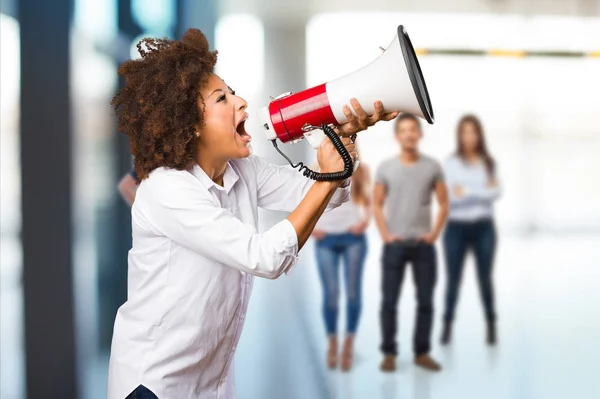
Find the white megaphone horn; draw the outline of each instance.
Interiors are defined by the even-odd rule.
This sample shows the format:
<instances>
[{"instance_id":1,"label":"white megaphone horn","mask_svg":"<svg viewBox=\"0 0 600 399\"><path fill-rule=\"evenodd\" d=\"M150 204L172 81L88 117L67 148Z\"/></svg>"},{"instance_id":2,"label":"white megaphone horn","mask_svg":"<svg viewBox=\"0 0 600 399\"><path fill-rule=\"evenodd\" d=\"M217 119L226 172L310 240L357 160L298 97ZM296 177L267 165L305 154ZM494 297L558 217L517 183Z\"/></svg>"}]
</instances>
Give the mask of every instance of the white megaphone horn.
<instances>
[{"instance_id":1,"label":"white megaphone horn","mask_svg":"<svg viewBox=\"0 0 600 399\"><path fill-rule=\"evenodd\" d=\"M404 26L398 25L397 35L379 57L364 67L338 79L293 94L287 93L279 96L271 101L269 105L258 110L258 119L267 139L295 143L305 137L314 148L318 148L325 135L318 129L321 124L330 125L340 125L347 122L342 106L349 104L351 98L355 97L369 116L374 114L374 102L380 100L386 113L397 111L404 113L411 113L426 120L430 124L434 124L434 114L424 78L419 65L416 54Z\"/></svg>"}]
</instances>

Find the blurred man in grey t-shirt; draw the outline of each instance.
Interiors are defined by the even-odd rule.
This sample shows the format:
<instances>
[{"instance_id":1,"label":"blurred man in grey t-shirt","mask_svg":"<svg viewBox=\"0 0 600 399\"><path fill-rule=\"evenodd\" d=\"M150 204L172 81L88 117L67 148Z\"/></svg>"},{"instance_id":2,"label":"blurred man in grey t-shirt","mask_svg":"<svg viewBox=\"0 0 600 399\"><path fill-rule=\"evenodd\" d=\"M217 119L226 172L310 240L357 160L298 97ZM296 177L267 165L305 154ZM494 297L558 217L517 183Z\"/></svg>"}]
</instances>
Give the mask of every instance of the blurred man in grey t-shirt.
<instances>
[{"instance_id":1,"label":"blurred man in grey t-shirt","mask_svg":"<svg viewBox=\"0 0 600 399\"><path fill-rule=\"evenodd\" d=\"M448 211L447 193L440 164L432 158L419 153L418 144L422 136L420 121L412 114L401 114L395 121L395 136L400 145L400 154L381 163L376 173L374 195L374 211L377 225L384 242L382 283L383 297L381 313L381 324L383 341L381 347L384 357L381 367L383 371L395 371L395 358L397 354L396 331L397 305L406 264L411 262L417 295L417 318L413 346L415 357L415 364L429 370L440 370L441 366L429 356L433 316L433 296L436 279L436 256L434 244L444 226ZM431 207L433 193L439 204L438 214L432 226Z\"/></svg>"}]
</instances>

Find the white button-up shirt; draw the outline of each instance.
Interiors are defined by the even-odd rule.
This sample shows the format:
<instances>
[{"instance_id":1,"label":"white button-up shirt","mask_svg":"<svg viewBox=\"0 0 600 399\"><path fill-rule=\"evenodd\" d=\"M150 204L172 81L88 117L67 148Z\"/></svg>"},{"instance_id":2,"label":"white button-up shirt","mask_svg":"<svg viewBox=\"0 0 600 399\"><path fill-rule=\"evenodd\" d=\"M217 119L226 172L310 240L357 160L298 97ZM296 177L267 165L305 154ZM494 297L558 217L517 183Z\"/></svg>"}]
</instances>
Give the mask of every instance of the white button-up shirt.
<instances>
[{"instance_id":1,"label":"white button-up shirt","mask_svg":"<svg viewBox=\"0 0 600 399\"><path fill-rule=\"evenodd\" d=\"M286 218L264 233L257 232L258 208L291 212L301 201L314 182L292 168L271 164L257 156L229 161L223 179L223 187L215 184L198 165L187 171L159 168L140 184L132 210L133 245L128 258L128 299L117 311L111 350L108 383L108 399L123 399L139 385L144 385L162 399L215 398L235 398L232 361L243 325L254 276L273 279L292 270L297 261L298 246L296 230ZM327 208L335 208L349 199L349 185L337 189Z\"/></svg>"}]
</instances>

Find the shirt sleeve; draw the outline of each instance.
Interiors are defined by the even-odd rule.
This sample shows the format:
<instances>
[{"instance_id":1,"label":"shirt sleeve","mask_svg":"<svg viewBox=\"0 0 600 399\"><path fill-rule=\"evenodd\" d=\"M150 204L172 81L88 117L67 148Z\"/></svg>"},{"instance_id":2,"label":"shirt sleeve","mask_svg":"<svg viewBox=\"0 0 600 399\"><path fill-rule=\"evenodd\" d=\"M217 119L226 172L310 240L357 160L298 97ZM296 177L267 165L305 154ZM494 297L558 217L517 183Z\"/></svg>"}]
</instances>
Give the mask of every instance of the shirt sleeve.
<instances>
[{"instance_id":1,"label":"shirt sleeve","mask_svg":"<svg viewBox=\"0 0 600 399\"><path fill-rule=\"evenodd\" d=\"M499 186L493 187L485 187L477 189L470 189L465 191L465 197L470 198L475 200L490 201L494 201L498 199L501 195L501 190Z\"/></svg>"},{"instance_id":2,"label":"shirt sleeve","mask_svg":"<svg viewBox=\"0 0 600 399\"><path fill-rule=\"evenodd\" d=\"M273 164L258 156L252 156L248 158L255 168L257 179L257 186L258 206L265 209L290 212L294 210L300 203L315 182L316 181L307 178L295 169L288 165L284 166ZM348 179L338 187L334 193L327 206L326 211L336 208L350 199L350 179Z\"/></svg>"},{"instance_id":3,"label":"shirt sleeve","mask_svg":"<svg viewBox=\"0 0 600 399\"><path fill-rule=\"evenodd\" d=\"M460 179L460 175L464 172L461 165L452 158L450 158L445 164L445 172L450 204L458 206L468 206L483 201L493 201L499 198L501 194L501 189L499 185L492 187L487 186L477 187L463 187L463 195L460 197L456 197L454 193L453 187L457 184Z\"/></svg>"},{"instance_id":4,"label":"shirt sleeve","mask_svg":"<svg viewBox=\"0 0 600 399\"><path fill-rule=\"evenodd\" d=\"M378 184L382 184L387 187L388 185L388 180L385 174L384 169L384 164L380 164L376 170L375 177L375 183Z\"/></svg>"},{"instance_id":5,"label":"shirt sleeve","mask_svg":"<svg viewBox=\"0 0 600 399\"><path fill-rule=\"evenodd\" d=\"M452 157L444 162L444 175L445 173L449 202L450 204L456 206L466 205L470 204L472 200L465 197L466 196L457 197L454 192L454 187L457 183L459 179L460 169Z\"/></svg>"},{"instance_id":6,"label":"shirt sleeve","mask_svg":"<svg viewBox=\"0 0 600 399\"><path fill-rule=\"evenodd\" d=\"M465 197L472 200L481 201L491 202L499 199L502 193L501 186L498 180L497 171L494 179L496 183L493 187L488 185L481 187L470 187L467 189L465 189Z\"/></svg>"},{"instance_id":7,"label":"shirt sleeve","mask_svg":"<svg viewBox=\"0 0 600 399\"><path fill-rule=\"evenodd\" d=\"M152 224L163 234L179 244L207 257L250 274L274 280L283 273L289 274L298 261L298 245L297 234L291 223L286 218L264 233L258 233L254 227L239 220L228 210L220 207L205 189L194 185L187 181L186 176L173 174L156 177L152 184L147 184L148 194L148 217Z\"/></svg>"},{"instance_id":8,"label":"shirt sleeve","mask_svg":"<svg viewBox=\"0 0 600 399\"><path fill-rule=\"evenodd\" d=\"M434 184L438 182L439 181L444 181L445 178L443 170L439 162L435 161L434 171L433 178Z\"/></svg>"}]
</instances>

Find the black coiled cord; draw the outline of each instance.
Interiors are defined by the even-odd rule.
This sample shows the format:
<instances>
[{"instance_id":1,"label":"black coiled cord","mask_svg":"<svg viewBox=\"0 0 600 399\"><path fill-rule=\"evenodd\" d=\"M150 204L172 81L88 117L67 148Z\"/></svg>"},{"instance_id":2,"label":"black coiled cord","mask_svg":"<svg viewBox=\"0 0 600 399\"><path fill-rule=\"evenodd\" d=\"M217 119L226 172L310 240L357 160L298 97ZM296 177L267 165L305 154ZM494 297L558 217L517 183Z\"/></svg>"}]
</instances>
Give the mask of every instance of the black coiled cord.
<instances>
[{"instance_id":1,"label":"black coiled cord","mask_svg":"<svg viewBox=\"0 0 600 399\"><path fill-rule=\"evenodd\" d=\"M342 142L340 138L330 126L323 124L322 123L321 128L326 136L330 139L344 162L344 170L339 172L327 173L320 173L312 170L301 162L294 165L290 159L278 148L276 140L271 140L275 148L290 164L294 168L301 167L298 171L303 173L304 176L316 181L337 181L344 180L352 176L353 172L353 163L352 158Z\"/></svg>"}]
</instances>

